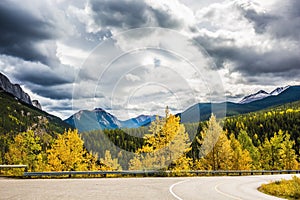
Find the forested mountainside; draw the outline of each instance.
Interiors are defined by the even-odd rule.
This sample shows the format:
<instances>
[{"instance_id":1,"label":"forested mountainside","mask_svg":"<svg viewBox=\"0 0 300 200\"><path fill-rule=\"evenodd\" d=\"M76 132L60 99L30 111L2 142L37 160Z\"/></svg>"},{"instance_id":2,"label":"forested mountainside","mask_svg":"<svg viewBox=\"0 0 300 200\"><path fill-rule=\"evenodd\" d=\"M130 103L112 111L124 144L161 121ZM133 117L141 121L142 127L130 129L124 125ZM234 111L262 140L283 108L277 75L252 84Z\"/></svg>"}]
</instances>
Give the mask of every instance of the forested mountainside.
<instances>
[{"instance_id":1,"label":"forested mountainside","mask_svg":"<svg viewBox=\"0 0 300 200\"><path fill-rule=\"evenodd\" d=\"M280 149L280 144L275 144L274 138L283 143L287 139L290 143L291 147L297 156L299 156L299 147L300 141L299 137L300 129L300 101L286 104L275 107L259 111L226 118L220 121L221 128L223 129L228 140L239 139L242 144L243 140L247 140L249 144L244 144L244 148L248 148L249 153L257 159L263 156L263 151L267 151L268 145L274 146L279 145L275 148ZM139 127L141 128L128 129L102 130L98 130L82 133L83 139L87 148L93 152L97 152L99 157L104 156L106 150L109 149L113 158L119 158L120 163L123 168L129 167L127 163L121 163L125 160L130 160L130 158L125 158L120 155L120 149L121 149L131 152L135 152L145 144L145 135L149 134L149 128L145 127ZM186 154L187 157L195 161L201 158L201 146L204 144L201 141L204 137L209 121L206 121L198 123L188 123L184 124L186 132L187 132L191 143L189 151ZM108 137L110 142L103 143L102 137ZM261 164L256 163L255 167L256 169L263 168ZM133 157L132 153L127 155L129 155Z\"/></svg>"}]
</instances>

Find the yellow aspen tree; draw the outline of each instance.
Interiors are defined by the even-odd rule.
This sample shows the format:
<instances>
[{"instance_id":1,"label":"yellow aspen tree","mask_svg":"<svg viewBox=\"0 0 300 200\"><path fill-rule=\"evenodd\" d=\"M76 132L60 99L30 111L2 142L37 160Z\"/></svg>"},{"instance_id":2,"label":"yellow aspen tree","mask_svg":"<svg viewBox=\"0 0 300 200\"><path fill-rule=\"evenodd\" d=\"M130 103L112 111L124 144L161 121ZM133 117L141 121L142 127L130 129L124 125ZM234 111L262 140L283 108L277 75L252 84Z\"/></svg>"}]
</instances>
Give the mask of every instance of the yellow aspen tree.
<instances>
[{"instance_id":1,"label":"yellow aspen tree","mask_svg":"<svg viewBox=\"0 0 300 200\"><path fill-rule=\"evenodd\" d=\"M260 160L262 168L263 169L267 170L271 170L273 169L272 158L272 146L269 140L266 138L263 143L259 146L260 156Z\"/></svg>"},{"instance_id":2,"label":"yellow aspen tree","mask_svg":"<svg viewBox=\"0 0 300 200\"><path fill-rule=\"evenodd\" d=\"M59 135L52 145L51 149L47 150L48 156L48 166L50 171L80 171L89 169L94 167L90 166L96 164L93 162L91 163L91 155L85 150L83 141L76 130L72 131L73 130L69 130L61 135Z\"/></svg>"},{"instance_id":3,"label":"yellow aspen tree","mask_svg":"<svg viewBox=\"0 0 300 200\"><path fill-rule=\"evenodd\" d=\"M231 134L230 137L230 141L231 147L233 151L232 160L232 168L230 169L237 170L250 170L252 161L250 154L247 149L242 149L242 147L238 140L235 138L234 134Z\"/></svg>"},{"instance_id":4,"label":"yellow aspen tree","mask_svg":"<svg viewBox=\"0 0 300 200\"><path fill-rule=\"evenodd\" d=\"M168 167L171 163L182 156L190 145L188 135L185 130L184 125L180 124L180 118L170 114L167 107L165 118L160 119L158 116L155 121L151 123L149 131L151 132L144 137L146 141L144 146L136 152L135 158L130 162L130 169L135 169L134 166L144 169L160 169ZM138 158L140 162L137 161Z\"/></svg>"},{"instance_id":5,"label":"yellow aspen tree","mask_svg":"<svg viewBox=\"0 0 300 200\"><path fill-rule=\"evenodd\" d=\"M182 173L186 173L184 172L191 170L192 168L193 163L192 158L185 157L187 156L185 154L181 156L173 163L175 165L171 167L172 172L178 173L182 175Z\"/></svg>"},{"instance_id":6,"label":"yellow aspen tree","mask_svg":"<svg viewBox=\"0 0 300 200\"><path fill-rule=\"evenodd\" d=\"M293 148L295 141L290 140L290 133L289 135L287 131L284 135L284 140L281 144L280 156L283 164L283 169L286 170L294 170L298 169L297 155L296 154L294 149Z\"/></svg>"},{"instance_id":7,"label":"yellow aspen tree","mask_svg":"<svg viewBox=\"0 0 300 200\"><path fill-rule=\"evenodd\" d=\"M227 137L227 133L223 131L221 126L220 125L216 120L216 118L213 114L209 119L208 124L206 129L205 127L201 134L205 137L203 137L202 145L200 149L200 160L197 162L203 162L203 164L199 163L198 164L199 168L204 166L208 169L217 170L222 170L231 169L232 165L232 159L233 153L232 149L230 145L230 142Z\"/></svg>"},{"instance_id":8,"label":"yellow aspen tree","mask_svg":"<svg viewBox=\"0 0 300 200\"><path fill-rule=\"evenodd\" d=\"M105 156L104 158L100 158L100 162L105 165L108 169L109 170L122 170L122 167L119 165L118 160L117 158L112 159L112 158L111 154L109 150L106 150L105 152Z\"/></svg>"},{"instance_id":9,"label":"yellow aspen tree","mask_svg":"<svg viewBox=\"0 0 300 200\"><path fill-rule=\"evenodd\" d=\"M135 154L135 155L129 162L129 170L141 170L143 169L143 165L141 161L141 159L139 154Z\"/></svg>"},{"instance_id":10,"label":"yellow aspen tree","mask_svg":"<svg viewBox=\"0 0 300 200\"><path fill-rule=\"evenodd\" d=\"M298 169L298 165L297 158L295 151L293 148L294 143L295 142L290 140L290 135L287 133L283 133L283 131L279 129L279 132L274 134L274 135L270 140L270 142L267 138L260 148L261 154L261 162L265 169L275 170L288 169Z\"/></svg>"},{"instance_id":11,"label":"yellow aspen tree","mask_svg":"<svg viewBox=\"0 0 300 200\"><path fill-rule=\"evenodd\" d=\"M29 131L21 133L16 136L15 137L13 141L14 142L9 145L9 149L8 151L5 155L6 160L8 164L21 164L28 165L28 170L31 171L41 171L45 168L45 163L43 155L42 148L39 142L40 142L40 139L37 135L36 137L33 131L29 130Z\"/></svg>"},{"instance_id":12,"label":"yellow aspen tree","mask_svg":"<svg viewBox=\"0 0 300 200\"><path fill-rule=\"evenodd\" d=\"M247 150L250 154L252 161L251 165L251 169L255 169L256 170L261 169L261 164L259 159L260 157L259 153L258 148L254 146L252 139L250 138L248 134L245 130L241 130L239 133L238 138L238 140L241 145L243 150ZM257 139L257 135L255 133L254 138L256 137Z\"/></svg>"}]
</instances>

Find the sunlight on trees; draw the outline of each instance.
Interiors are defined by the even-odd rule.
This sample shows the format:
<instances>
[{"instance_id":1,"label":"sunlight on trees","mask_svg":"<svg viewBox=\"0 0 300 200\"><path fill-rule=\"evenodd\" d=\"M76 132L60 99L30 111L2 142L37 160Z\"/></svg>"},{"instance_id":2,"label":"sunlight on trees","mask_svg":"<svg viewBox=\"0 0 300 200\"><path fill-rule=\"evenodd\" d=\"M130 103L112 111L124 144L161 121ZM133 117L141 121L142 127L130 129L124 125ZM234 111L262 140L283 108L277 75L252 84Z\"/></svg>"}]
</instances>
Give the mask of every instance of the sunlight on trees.
<instances>
[{"instance_id":1,"label":"sunlight on trees","mask_svg":"<svg viewBox=\"0 0 300 200\"><path fill-rule=\"evenodd\" d=\"M221 126L216 120L216 116L212 115L209 120L206 128L202 132L203 138L202 145L200 151L201 157L196 165L199 169L214 170L218 170L222 169L223 170L227 169L227 170L232 168L232 164L233 150L231 149L230 142L227 137L227 133L223 131Z\"/></svg>"},{"instance_id":2,"label":"sunlight on trees","mask_svg":"<svg viewBox=\"0 0 300 200\"><path fill-rule=\"evenodd\" d=\"M130 162L130 169L160 169L168 167L170 164L180 158L183 154L187 152L188 148L190 145L188 135L185 131L184 125L180 124L180 118L170 114L168 108L166 108L166 114L165 118L160 119L158 116L155 121L151 123L150 128L150 134L145 135L145 144L142 148L138 149L136 153L134 158Z\"/></svg>"},{"instance_id":3,"label":"sunlight on trees","mask_svg":"<svg viewBox=\"0 0 300 200\"><path fill-rule=\"evenodd\" d=\"M252 166L251 167L252 160L249 152L247 149L243 149L242 146L239 141L235 138L234 134L231 134L230 137L230 141L231 147L233 151L232 160L232 170L250 170Z\"/></svg>"},{"instance_id":4,"label":"sunlight on trees","mask_svg":"<svg viewBox=\"0 0 300 200\"><path fill-rule=\"evenodd\" d=\"M251 169L259 169L261 168L259 159L260 157L259 152L257 147L255 147L253 143L251 138L249 136L245 130L241 130L239 133L238 138L238 140L241 145L243 150L247 150L249 153L252 161L251 164Z\"/></svg>"},{"instance_id":5,"label":"sunlight on trees","mask_svg":"<svg viewBox=\"0 0 300 200\"><path fill-rule=\"evenodd\" d=\"M264 143L260 146L261 158L261 162L265 169L275 170L284 169L298 169L298 166L297 157L293 148L294 143L295 142L290 140L290 135L287 133L284 134L282 130L279 130L279 132L274 134L274 135L270 140L266 139L265 139Z\"/></svg>"},{"instance_id":6,"label":"sunlight on trees","mask_svg":"<svg viewBox=\"0 0 300 200\"><path fill-rule=\"evenodd\" d=\"M91 162L91 155L85 149L83 145L83 141L78 134L77 130L73 131L69 130L61 135L59 135L52 145L51 149L47 150L48 158L48 167L50 171L83 171L89 168L94 168L96 159L94 159L94 162Z\"/></svg>"},{"instance_id":7,"label":"sunlight on trees","mask_svg":"<svg viewBox=\"0 0 300 200\"><path fill-rule=\"evenodd\" d=\"M122 167L119 165L118 160L117 158L112 159L112 157L110 151L106 150L105 155L105 157L104 158L100 158L100 162L106 166L107 170L114 170L118 171L122 170Z\"/></svg>"},{"instance_id":8,"label":"sunlight on trees","mask_svg":"<svg viewBox=\"0 0 300 200\"><path fill-rule=\"evenodd\" d=\"M299 169L299 139L298 135L299 129L297 123L300 108L296 108L285 112L286 108L250 114L224 119L223 129L213 114L207 122L180 124L180 118L170 114L167 107L164 118L157 117L148 127L141 127L136 129L120 130L121 129L92 131L84 134L86 145L76 130L69 130L61 134L50 134L42 127L13 135L1 135L0 139L1 147L1 164L24 164L29 166L28 171L71 171L120 170L124 169L139 170L149 170L154 169L171 171L173 175L181 175L190 170L286 170ZM23 170L17 169L6 170L6 174L20 175ZM108 137L113 144L103 144L102 137ZM132 154L126 154L113 146L115 145ZM99 156L87 151L85 147L97 152ZM287 124L285 120L295 121L295 125Z\"/></svg>"},{"instance_id":9,"label":"sunlight on trees","mask_svg":"<svg viewBox=\"0 0 300 200\"><path fill-rule=\"evenodd\" d=\"M40 142L40 138L39 137L34 135L34 132L29 130L29 131L21 133L16 136L15 137L13 141L9 146L9 151L5 154L5 158L8 164L19 164L28 165L28 170L31 171L41 171L43 170L45 166L44 161L45 156L43 152L42 153L42 148L39 142Z\"/></svg>"}]
</instances>

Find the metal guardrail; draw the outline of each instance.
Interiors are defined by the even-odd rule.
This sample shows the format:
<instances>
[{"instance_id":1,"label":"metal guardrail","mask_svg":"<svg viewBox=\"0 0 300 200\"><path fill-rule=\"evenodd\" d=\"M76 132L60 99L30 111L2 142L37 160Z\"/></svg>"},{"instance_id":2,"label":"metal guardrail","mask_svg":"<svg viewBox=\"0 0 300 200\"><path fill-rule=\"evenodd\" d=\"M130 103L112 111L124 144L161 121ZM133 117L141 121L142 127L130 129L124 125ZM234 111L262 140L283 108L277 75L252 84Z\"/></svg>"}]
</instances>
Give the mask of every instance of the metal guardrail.
<instances>
[{"instance_id":1,"label":"metal guardrail","mask_svg":"<svg viewBox=\"0 0 300 200\"><path fill-rule=\"evenodd\" d=\"M18 168L24 168L24 171L27 172L28 170L28 166L26 165L0 165L0 176L2 173L2 169Z\"/></svg>"},{"instance_id":2,"label":"metal guardrail","mask_svg":"<svg viewBox=\"0 0 300 200\"><path fill-rule=\"evenodd\" d=\"M68 175L70 177L73 175L104 175L102 176L111 175L153 175L163 172L155 171L137 171L125 170L123 171L70 171L52 172L24 172L23 176L28 177L32 177L51 176L49 177L56 176L64 176Z\"/></svg>"},{"instance_id":3,"label":"metal guardrail","mask_svg":"<svg viewBox=\"0 0 300 200\"><path fill-rule=\"evenodd\" d=\"M28 177L43 177L49 176L47 177L60 176L67 176L72 177L72 175L102 175L106 178L106 175L122 175L120 176L128 175L135 176L139 175L150 176L166 176L174 174L189 174L198 176L221 175L240 175L238 176L247 175L257 175L262 174L260 175L271 174L299 174L300 170L218 170L214 171L210 170L183 171L176 172L172 171L161 171L157 170L143 171L134 171L127 170L123 171L73 171L51 172L24 172L23 176Z\"/></svg>"},{"instance_id":4,"label":"metal guardrail","mask_svg":"<svg viewBox=\"0 0 300 200\"><path fill-rule=\"evenodd\" d=\"M26 165L0 165L0 169L9 168L25 168L25 173L27 170L28 166Z\"/></svg>"},{"instance_id":5,"label":"metal guardrail","mask_svg":"<svg viewBox=\"0 0 300 200\"><path fill-rule=\"evenodd\" d=\"M166 176L174 174L180 174L184 175L188 174L193 175L200 176L229 175L240 175L238 176L247 175L257 175L262 174L260 175L269 174L300 174L300 170L204 170L182 171L173 172L175 171L150 170L134 170L112 171L71 171L49 172L28 172L28 165L0 165L0 170L6 168L4 169L15 168L25 168L23 175L25 177L41 177L67 176L72 177L72 175L103 175L104 177L107 175L118 175L123 176L127 175L134 176L140 175L147 176Z\"/></svg>"}]
</instances>

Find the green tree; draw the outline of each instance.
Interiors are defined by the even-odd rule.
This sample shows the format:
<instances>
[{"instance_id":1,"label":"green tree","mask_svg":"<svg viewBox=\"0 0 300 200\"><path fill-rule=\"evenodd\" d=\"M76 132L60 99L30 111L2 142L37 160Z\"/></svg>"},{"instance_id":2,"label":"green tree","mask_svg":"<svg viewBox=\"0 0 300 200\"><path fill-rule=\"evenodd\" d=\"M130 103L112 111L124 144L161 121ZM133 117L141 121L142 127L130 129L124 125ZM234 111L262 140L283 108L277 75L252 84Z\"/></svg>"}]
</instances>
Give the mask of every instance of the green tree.
<instances>
[{"instance_id":1,"label":"green tree","mask_svg":"<svg viewBox=\"0 0 300 200\"><path fill-rule=\"evenodd\" d=\"M259 169L261 168L260 163L259 157L260 158L259 152L257 147L255 147L253 143L251 138L249 136L245 130L241 130L239 133L238 138L238 140L241 145L243 150L247 150L250 154L252 162L252 169Z\"/></svg>"}]
</instances>

